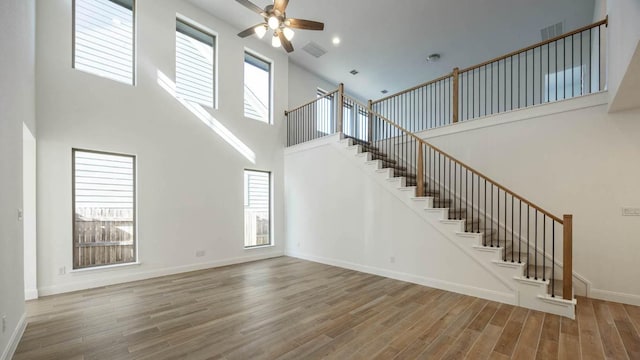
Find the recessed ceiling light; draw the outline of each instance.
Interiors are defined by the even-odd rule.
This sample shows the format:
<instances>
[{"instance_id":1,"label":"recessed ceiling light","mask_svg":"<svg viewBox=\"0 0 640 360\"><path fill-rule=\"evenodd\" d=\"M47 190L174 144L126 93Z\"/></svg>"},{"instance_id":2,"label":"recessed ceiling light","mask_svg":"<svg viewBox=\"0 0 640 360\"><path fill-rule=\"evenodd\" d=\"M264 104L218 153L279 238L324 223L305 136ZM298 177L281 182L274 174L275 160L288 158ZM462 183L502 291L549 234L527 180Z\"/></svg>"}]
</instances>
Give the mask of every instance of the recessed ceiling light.
<instances>
[{"instance_id":1,"label":"recessed ceiling light","mask_svg":"<svg viewBox=\"0 0 640 360\"><path fill-rule=\"evenodd\" d=\"M336 38L335 36L332 40L332 43L335 45L339 45L341 43L341 39L340 38L336 36Z\"/></svg>"},{"instance_id":2,"label":"recessed ceiling light","mask_svg":"<svg viewBox=\"0 0 640 360\"><path fill-rule=\"evenodd\" d=\"M388 90L384 89L386 90L382 90L381 93L383 94L387 94L388 92Z\"/></svg>"},{"instance_id":3,"label":"recessed ceiling light","mask_svg":"<svg viewBox=\"0 0 640 360\"><path fill-rule=\"evenodd\" d=\"M357 75L359 72L355 69L354 69L349 72L353 75Z\"/></svg>"}]
</instances>

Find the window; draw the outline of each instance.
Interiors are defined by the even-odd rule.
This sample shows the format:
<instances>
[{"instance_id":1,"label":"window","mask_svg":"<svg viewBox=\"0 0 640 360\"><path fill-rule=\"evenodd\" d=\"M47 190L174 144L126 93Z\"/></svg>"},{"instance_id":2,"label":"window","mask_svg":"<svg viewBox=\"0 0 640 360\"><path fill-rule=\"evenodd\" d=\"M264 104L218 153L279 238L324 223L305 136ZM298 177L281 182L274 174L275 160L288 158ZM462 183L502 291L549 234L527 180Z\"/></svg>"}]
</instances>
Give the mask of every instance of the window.
<instances>
[{"instance_id":1,"label":"window","mask_svg":"<svg viewBox=\"0 0 640 360\"><path fill-rule=\"evenodd\" d=\"M585 67L579 65L572 68L563 69L556 72L545 74L544 91L545 95L544 102L556 101L560 99L570 98L576 96L583 95L584 87L584 77Z\"/></svg>"},{"instance_id":2,"label":"window","mask_svg":"<svg viewBox=\"0 0 640 360\"><path fill-rule=\"evenodd\" d=\"M249 118L261 121L266 123L270 123L271 113L271 63L255 56L245 51L244 70L244 115Z\"/></svg>"},{"instance_id":3,"label":"window","mask_svg":"<svg viewBox=\"0 0 640 360\"><path fill-rule=\"evenodd\" d=\"M332 133L332 126L334 122L333 96L327 96L327 92L323 90L318 88L317 91L317 98L319 99L316 104L316 130L321 133L326 134Z\"/></svg>"},{"instance_id":4,"label":"window","mask_svg":"<svg viewBox=\"0 0 640 360\"><path fill-rule=\"evenodd\" d=\"M245 239L244 246L248 248L251 247L262 246L271 244L270 228L271 190L270 179L271 175L269 172L245 170L244 175L244 189Z\"/></svg>"},{"instance_id":5,"label":"window","mask_svg":"<svg viewBox=\"0 0 640 360\"><path fill-rule=\"evenodd\" d=\"M134 0L74 0L74 37L73 68L131 85L134 83Z\"/></svg>"},{"instance_id":6,"label":"window","mask_svg":"<svg viewBox=\"0 0 640 360\"><path fill-rule=\"evenodd\" d=\"M185 100L195 102L208 107L214 107L214 79L214 59L215 37L178 19L176 22L176 88L177 94Z\"/></svg>"},{"instance_id":7,"label":"window","mask_svg":"<svg viewBox=\"0 0 640 360\"><path fill-rule=\"evenodd\" d=\"M72 153L73 175L73 252L73 269L129 263L137 261L136 241L135 160L134 156L74 149Z\"/></svg>"}]
</instances>

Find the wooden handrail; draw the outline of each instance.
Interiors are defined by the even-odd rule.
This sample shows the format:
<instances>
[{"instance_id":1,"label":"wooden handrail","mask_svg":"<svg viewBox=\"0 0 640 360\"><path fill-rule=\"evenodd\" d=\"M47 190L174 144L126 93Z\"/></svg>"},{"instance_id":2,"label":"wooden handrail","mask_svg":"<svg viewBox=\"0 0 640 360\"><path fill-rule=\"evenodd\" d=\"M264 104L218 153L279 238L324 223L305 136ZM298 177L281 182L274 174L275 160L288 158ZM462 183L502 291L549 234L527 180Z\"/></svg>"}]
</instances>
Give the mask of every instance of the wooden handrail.
<instances>
[{"instance_id":1,"label":"wooden handrail","mask_svg":"<svg viewBox=\"0 0 640 360\"><path fill-rule=\"evenodd\" d=\"M431 85L438 82L446 79L452 76L452 72L441 77L427 82L422 84L417 85L413 87L394 94L385 97L378 100L372 101L372 104L375 104L403 94L407 93L425 86Z\"/></svg>"},{"instance_id":2,"label":"wooden handrail","mask_svg":"<svg viewBox=\"0 0 640 360\"><path fill-rule=\"evenodd\" d=\"M461 73L470 71L490 64L498 61L503 60L528 51L551 43L580 33L602 25L608 25L608 15L605 19L595 23L580 28L565 34L560 35L555 37L535 44L522 49L517 50L507 54L495 58L473 66L460 70Z\"/></svg>"},{"instance_id":3,"label":"wooden handrail","mask_svg":"<svg viewBox=\"0 0 640 360\"><path fill-rule=\"evenodd\" d=\"M371 109L367 110L385 122L403 132L408 136L413 138L417 141L429 147L443 155L461 166L466 168L485 180L491 183L500 189L535 209L545 215L559 223L564 224L564 220L556 216L536 205L532 202L526 199L504 186L493 180L479 171L452 156L422 139L406 129L398 125ZM345 95L344 98L348 99L364 109L368 108L356 100Z\"/></svg>"},{"instance_id":4,"label":"wooden handrail","mask_svg":"<svg viewBox=\"0 0 640 360\"><path fill-rule=\"evenodd\" d=\"M339 92L339 89L337 89L333 91L325 94L324 95L297 107L290 110L285 110L285 116L286 116L290 113L305 107L314 103L324 98L332 96Z\"/></svg>"}]
</instances>

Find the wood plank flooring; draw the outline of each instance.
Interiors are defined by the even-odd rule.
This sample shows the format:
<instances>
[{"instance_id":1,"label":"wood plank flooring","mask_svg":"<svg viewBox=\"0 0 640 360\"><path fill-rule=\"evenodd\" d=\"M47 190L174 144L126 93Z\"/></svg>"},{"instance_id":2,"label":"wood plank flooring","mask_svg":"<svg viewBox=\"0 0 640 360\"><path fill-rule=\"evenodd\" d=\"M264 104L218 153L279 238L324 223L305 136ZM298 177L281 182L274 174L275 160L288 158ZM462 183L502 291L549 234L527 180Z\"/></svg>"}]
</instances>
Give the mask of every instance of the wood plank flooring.
<instances>
[{"instance_id":1,"label":"wood plank flooring","mask_svg":"<svg viewBox=\"0 0 640 360\"><path fill-rule=\"evenodd\" d=\"M44 298L27 303L28 326L13 359L286 359L581 359L640 359L640 308L579 297L576 321L508 305L362 273L286 257L148 280Z\"/></svg>"}]
</instances>

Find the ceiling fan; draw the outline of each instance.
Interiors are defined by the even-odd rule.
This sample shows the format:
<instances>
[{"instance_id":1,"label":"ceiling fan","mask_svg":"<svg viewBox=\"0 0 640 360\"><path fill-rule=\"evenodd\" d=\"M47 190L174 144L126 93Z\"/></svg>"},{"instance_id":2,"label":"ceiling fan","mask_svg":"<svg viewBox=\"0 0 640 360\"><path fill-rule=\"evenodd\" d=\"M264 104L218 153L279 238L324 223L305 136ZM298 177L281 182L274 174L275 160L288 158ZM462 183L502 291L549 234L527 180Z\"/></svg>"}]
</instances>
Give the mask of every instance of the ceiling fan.
<instances>
[{"instance_id":1,"label":"ceiling fan","mask_svg":"<svg viewBox=\"0 0 640 360\"><path fill-rule=\"evenodd\" d=\"M255 34L260 38L263 38L269 29L273 30L272 46L277 47L281 46L289 53L294 50L291 40L295 34L292 29L315 30L324 30L324 23L314 21L291 18L287 18L285 11L288 4L289 0L274 0L274 5L268 5L263 9L248 0L235 0L239 3L251 10L259 14L264 18L264 22L251 27L239 33L238 36L243 38Z\"/></svg>"}]
</instances>

